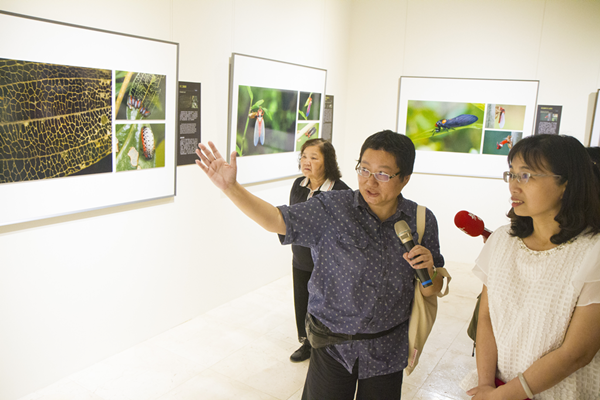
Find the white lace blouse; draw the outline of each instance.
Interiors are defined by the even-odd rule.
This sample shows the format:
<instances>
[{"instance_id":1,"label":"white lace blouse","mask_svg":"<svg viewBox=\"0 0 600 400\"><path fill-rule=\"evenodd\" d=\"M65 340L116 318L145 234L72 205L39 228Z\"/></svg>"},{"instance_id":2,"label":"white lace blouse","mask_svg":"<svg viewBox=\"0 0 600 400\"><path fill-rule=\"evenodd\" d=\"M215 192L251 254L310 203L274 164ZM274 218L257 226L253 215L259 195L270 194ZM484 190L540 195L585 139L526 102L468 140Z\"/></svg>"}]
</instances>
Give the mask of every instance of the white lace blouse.
<instances>
[{"instance_id":1,"label":"white lace blouse","mask_svg":"<svg viewBox=\"0 0 600 400\"><path fill-rule=\"evenodd\" d=\"M592 236L581 234L569 242L547 251L531 251L521 239L508 234L510 225L499 228L491 235L477 260L473 272L487 286L490 315L498 352L498 378L507 383L546 354L561 347L573 313L576 306L584 306L594 303L600 303L600 235ZM600 352L590 364L574 373L553 387L535 396L535 399L600 399ZM477 385L477 376L475 371L460 384L466 390Z\"/></svg>"}]
</instances>

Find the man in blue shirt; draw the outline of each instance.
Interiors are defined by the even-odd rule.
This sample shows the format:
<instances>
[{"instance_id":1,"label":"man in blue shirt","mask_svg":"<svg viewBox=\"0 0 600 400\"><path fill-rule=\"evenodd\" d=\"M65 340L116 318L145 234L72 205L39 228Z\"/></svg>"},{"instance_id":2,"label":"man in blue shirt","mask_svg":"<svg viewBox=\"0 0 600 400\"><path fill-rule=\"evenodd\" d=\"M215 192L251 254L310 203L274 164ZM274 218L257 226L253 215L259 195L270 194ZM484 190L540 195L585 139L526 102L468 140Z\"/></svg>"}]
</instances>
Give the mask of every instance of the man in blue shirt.
<instances>
[{"instance_id":1,"label":"man in blue shirt","mask_svg":"<svg viewBox=\"0 0 600 400\"><path fill-rule=\"evenodd\" d=\"M439 250L437 223L434 214L427 209L425 234L420 244L407 253L395 233L394 224L404 219L416 237L416 203L402 197L401 192L411 177L416 152L411 140L390 130L371 135L363 144L357 166L359 190L326 192L297 205L275 207L251 194L236 181L236 159L234 152L228 165L210 141L211 151L201 143L197 152L201 160L196 161L214 183L247 215L269 231L283 235L282 244L296 244L311 248L315 266L309 285L309 313L316 323L335 333L353 335L352 340L313 349L302 400L353 400L356 391L356 399L400 400L403 371L408 361L408 323L414 291L414 268L427 268L434 284L421 290L424 296L436 295L442 288L443 278L434 274L434 267L443 267L444 261Z\"/></svg>"}]
</instances>

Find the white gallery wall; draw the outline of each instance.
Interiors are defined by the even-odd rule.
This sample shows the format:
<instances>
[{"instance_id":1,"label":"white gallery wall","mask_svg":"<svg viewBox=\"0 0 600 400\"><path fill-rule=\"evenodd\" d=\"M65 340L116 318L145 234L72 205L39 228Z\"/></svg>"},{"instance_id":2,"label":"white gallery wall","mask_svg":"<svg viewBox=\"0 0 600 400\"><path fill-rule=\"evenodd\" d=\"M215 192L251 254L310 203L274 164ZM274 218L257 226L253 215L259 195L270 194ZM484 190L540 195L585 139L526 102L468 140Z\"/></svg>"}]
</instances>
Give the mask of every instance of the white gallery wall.
<instances>
[{"instance_id":1,"label":"white gallery wall","mask_svg":"<svg viewBox=\"0 0 600 400\"><path fill-rule=\"evenodd\" d=\"M600 1L539 0L511 1L380 0L375 2L354 1L352 11L348 81L348 103L345 135L345 155L357 157L361 144L368 135L384 128L396 128L399 76L414 76L493 79L539 80L538 104L563 105L560 133L571 135L586 143L590 132L596 93L600 85L600 27L597 21L600 16ZM507 185L502 180L419 174L414 174L404 192L405 196L432 209L440 227L442 253L448 260L473 263L483 244L481 238L470 238L459 231L452 221L459 210L469 210L482 218L491 230L509 222L505 215L510 208ZM342 171L345 176L351 175L353 165L347 163Z\"/></svg>"},{"instance_id":2,"label":"white gallery wall","mask_svg":"<svg viewBox=\"0 0 600 400\"><path fill-rule=\"evenodd\" d=\"M122 0L86 1L0 0L0 10L179 43L179 80L201 82L202 139L226 148L229 57L234 52L328 69L327 92L335 96L333 139L345 181L352 187L358 187L353 169L364 138L381 129L396 129L399 76L421 76L540 80L539 104L563 105L561 132L585 141L589 135L595 94L600 84L600 1L540 0L519 1L445 0L302 0L211 0ZM291 249L279 245L276 236L263 231L237 211L196 166L177 167L177 197L0 227L0 400L16 399L186 321L206 311L289 273L291 266ZM447 260L472 263L482 246L481 240L465 236L454 227L453 216L463 208L482 216L491 230L506 222L508 199L506 184L500 180L414 174L404 195L431 208L439 220L442 250ZM253 193L274 204L287 203L292 179L248 186ZM110 49L98 49L110 57Z\"/></svg>"}]
</instances>

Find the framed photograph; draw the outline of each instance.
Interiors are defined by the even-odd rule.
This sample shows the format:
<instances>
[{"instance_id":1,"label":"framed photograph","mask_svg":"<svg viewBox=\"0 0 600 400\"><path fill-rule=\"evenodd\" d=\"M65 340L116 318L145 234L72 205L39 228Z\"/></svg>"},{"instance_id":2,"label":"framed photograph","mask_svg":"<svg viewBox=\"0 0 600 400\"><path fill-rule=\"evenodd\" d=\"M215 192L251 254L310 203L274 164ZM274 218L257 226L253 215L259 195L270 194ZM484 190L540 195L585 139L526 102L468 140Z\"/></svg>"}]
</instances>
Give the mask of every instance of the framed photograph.
<instances>
[{"instance_id":1,"label":"framed photograph","mask_svg":"<svg viewBox=\"0 0 600 400\"><path fill-rule=\"evenodd\" d=\"M0 36L12 39L0 41L0 201L0 226L175 195L176 140L178 44L94 29L0 11Z\"/></svg>"},{"instance_id":2,"label":"framed photograph","mask_svg":"<svg viewBox=\"0 0 600 400\"><path fill-rule=\"evenodd\" d=\"M408 136L413 142L417 151L414 172L448 175L500 178L507 168L506 157L510 148L519 140L532 134L534 123L539 81L527 81L408 77L400 77L400 84L397 131Z\"/></svg>"},{"instance_id":3,"label":"framed photograph","mask_svg":"<svg viewBox=\"0 0 600 400\"><path fill-rule=\"evenodd\" d=\"M600 146L600 88L597 93L593 119L589 145L591 147L595 147Z\"/></svg>"},{"instance_id":4,"label":"framed photograph","mask_svg":"<svg viewBox=\"0 0 600 400\"><path fill-rule=\"evenodd\" d=\"M228 148L228 162L232 151L237 152L238 181L243 184L256 183L299 175L298 162L299 151L305 140L321 137L321 129L326 83L326 70L233 53L231 61L231 67Z\"/></svg>"}]
</instances>

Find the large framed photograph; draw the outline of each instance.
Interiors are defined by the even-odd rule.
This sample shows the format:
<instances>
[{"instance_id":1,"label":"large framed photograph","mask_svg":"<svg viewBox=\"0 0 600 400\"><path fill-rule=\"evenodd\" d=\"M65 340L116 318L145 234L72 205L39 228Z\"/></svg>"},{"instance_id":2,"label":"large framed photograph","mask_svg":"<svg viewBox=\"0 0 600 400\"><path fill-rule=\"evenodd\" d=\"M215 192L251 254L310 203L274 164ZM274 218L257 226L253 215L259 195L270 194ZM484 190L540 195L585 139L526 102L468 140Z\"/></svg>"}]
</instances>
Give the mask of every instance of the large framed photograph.
<instances>
[{"instance_id":1,"label":"large framed photograph","mask_svg":"<svg viewBox=\"0 0 600 400\"><path fill-rule=\"evenodd\" d=\"M593 118L592 127L590 138L589 146L596 147L600 146L600 88L597 93L595 106Z\"/></svg>"},{"instance_id":2,"label":"large framed photograph","mask_svg":"<svg viewBox=\"0 0 600 400\"><path fill-rule=\"evenodd\" d=\"M422 173L497 178L501 178L502 172L507 169L506 158L507 153L517 141L532 134L534 123L539 81L531 81L409 77L401 77L400 82L397 131L407 135L413 142L417 151L414 172Z\"/></svg>"},{"instance_id":3,"label":"large framed photograph","mask_svg":"<svg viewBox=\"0 0 600 400\"><path fill-rule=\"evenodd\" d=\"M0 37L11 39L0 41L0 226L175 195L176 152L175 143L178 54L178 44L88 28L0 11Z\"/></svg>"},{"instance_id":4,"label":"large framed photograph","mask_svg":"<svg viewBox=\"0 0 600 400\"><path fill-rule=\"evenodd\" d=\"M256 183L299 175L298 164L299 150L306 140L321 137L321 131L326 82L326 70L233 53L231 61L231 67L228 148L228 160L232 151L237 152L238 181L243 184Z\"/></svg>"}]
</instances>

